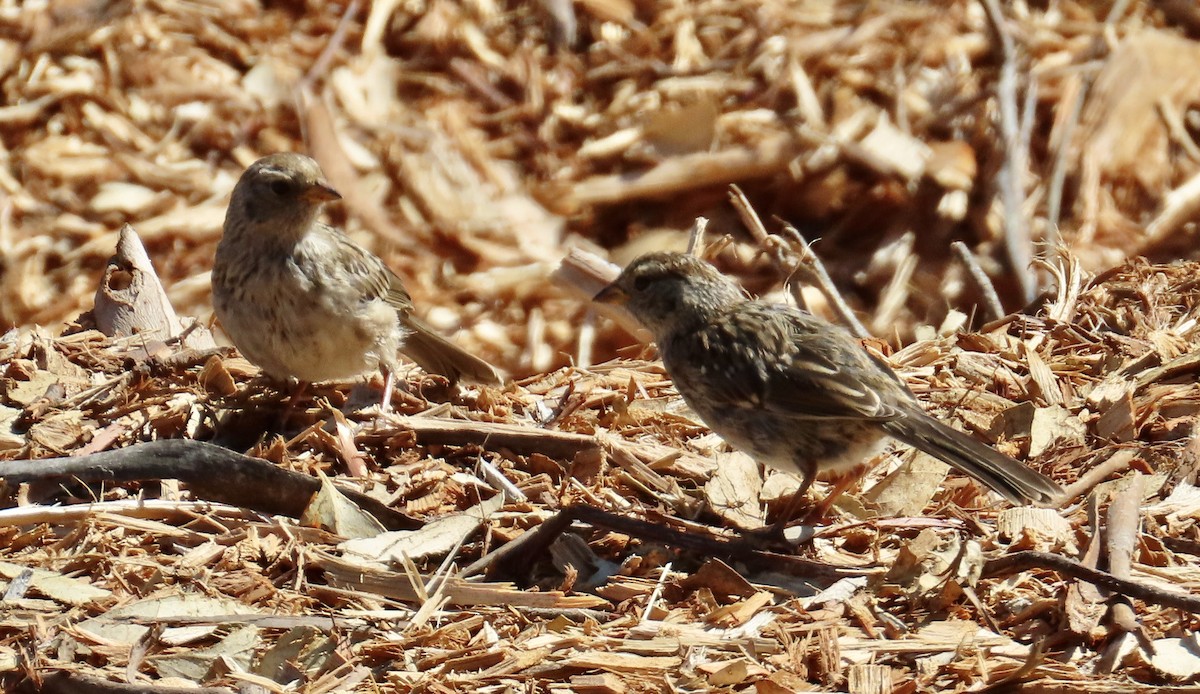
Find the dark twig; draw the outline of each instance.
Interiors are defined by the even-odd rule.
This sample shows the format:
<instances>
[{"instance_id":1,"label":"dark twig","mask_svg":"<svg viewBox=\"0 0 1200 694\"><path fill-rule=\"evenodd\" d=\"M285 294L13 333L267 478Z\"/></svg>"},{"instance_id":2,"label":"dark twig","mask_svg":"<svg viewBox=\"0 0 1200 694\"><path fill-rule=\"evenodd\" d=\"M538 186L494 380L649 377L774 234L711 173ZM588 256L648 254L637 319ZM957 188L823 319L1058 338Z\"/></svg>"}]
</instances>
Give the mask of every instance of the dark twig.
<instances>
[{"instance_id":1,"label":"dark twig","mask_svg":"<svg viewBox=\"0 0 1200 694\"><path fill-rule=\"evenodd\" d=\"M663 523L629 517L582 504L576 504L563 509L532 531L528 532L466 568L462 575L468 576L484 571L522 577L548 549L551 543L576 521L650 541L664 544L710 556L735 558L749 565L811 578L834 580L846 577L868 575L872 571L841 567L757 549L754 540L725 538L671 528Z\"/></svg>"},{"instance_id":2,"label":"dark twig","mask_svg":"<svg viewBox=\"0 0 1200 694\"><path fill-rule=\"evenodd\" d=\"M41 683L28 680L17 686L14 691L18 694L113 694L143 694L152 691L158 694L234 694L235 690L224 687L182 687L152 686L146 683L128 683L111 681L65 670L55 672L43 673Z\"/></svg>"},{"instance_id":3,"label":"dark twig","mask_svg":"<svg viewBox=\"0 0 1200 694\"><path fill-rule=\"evenodd\" d=\"M320 487L319 479L282 469L264 460L249 457L215 445L191 440L161 440L79 457L7 461L0 464L0 477L9 484L35 481L80 482L89 483L105 481L127 482L176 478L186 483L197 498L243 507L270 514L280 514L298 518ZM411 529L420 526L420 522L407 517L366 494L343 488L341 492L389 529Z\"/></svg>"},{"instance_id":4,"label":"dark twig","mask_svg":"<svg viewBox=\"0 0 1200 694\"><path fill-rule=\"evenodd\" d=\"M983 578L999 577L1038 568L1052 570L1129 597L1194 613L1200 613L1200 597L1186 593L1170 590L1116 577L1109 573L1086 567L1076 561L1060 555L1029 550L1012 553L985 562L982 573Z\"/></svg>"}]
</instances>

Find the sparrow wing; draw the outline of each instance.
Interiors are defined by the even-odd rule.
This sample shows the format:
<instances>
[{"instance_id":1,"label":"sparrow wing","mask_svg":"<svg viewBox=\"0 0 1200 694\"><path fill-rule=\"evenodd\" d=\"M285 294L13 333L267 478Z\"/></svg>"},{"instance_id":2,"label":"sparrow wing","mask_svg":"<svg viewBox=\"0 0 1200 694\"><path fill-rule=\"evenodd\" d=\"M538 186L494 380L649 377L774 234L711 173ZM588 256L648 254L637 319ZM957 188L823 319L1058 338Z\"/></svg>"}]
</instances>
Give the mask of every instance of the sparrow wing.
<instances>
[{"instance_id":1,"label":"sparrow wing","mask_svg":"<svg viewBox=\"0 0 1200 694\"><path fill-rule=\"evenodd\" d=\"M671 345L676 352L683 343L691 344L687 358L692 365L702 365L711 388L728 406L760 408L803 419L847 419L885 422L904 416L880 395L903 387L892 373L874 361L848 332L792 308L747 301L732 308L728 314Z\"/></svg>"},{"instance_id":2,"label":"sparrow wing","mask_svg":"<svg viewBox=\"0 0 1200 694\"><path fill-rule=\"evenodd\" d=\"M320 230L323 243L305 250L311 255L321 252L333 253L340 262L340 273L339 280L345 283L347 291L352 292L360 297L360 301L367 302L382 299L391 303L392 285L400 286L400 291L407 301L407 294L397 280L393 283L394 274L379 258L338 231L322 223Z\"/></svg>"}]
</instances>

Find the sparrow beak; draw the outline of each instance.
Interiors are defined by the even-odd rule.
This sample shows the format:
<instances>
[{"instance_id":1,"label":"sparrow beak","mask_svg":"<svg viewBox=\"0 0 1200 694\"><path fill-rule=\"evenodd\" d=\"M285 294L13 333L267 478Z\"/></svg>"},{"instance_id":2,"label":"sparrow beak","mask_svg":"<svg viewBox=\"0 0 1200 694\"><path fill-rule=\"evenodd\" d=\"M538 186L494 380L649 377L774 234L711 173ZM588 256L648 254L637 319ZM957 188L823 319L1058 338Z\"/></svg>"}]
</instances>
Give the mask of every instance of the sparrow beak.
<instances>
[{"instance_id":1,"label":"sparrow beak","mask_svg":"<svg viewBox=\"0 0 1200 694\"><path fill-rule=\"evenodd\" d=\"M324 182L318 182L313 184L303 192L302 197L307 200L314 203L323 203L341 199L342 197L337 191Z\"/></svg>"},{"instance_id":2,"label":"sparrow beak","mask_svg":"<svg viewBox=\"0 0 1200 694\"><path fill-rule=\"evenodd\" d=\"M615 283L607 286L594 296L593 301L603 303L618 305L622 305L629 299L629 295L620 287Z\"/></svg>"}]
</instances>

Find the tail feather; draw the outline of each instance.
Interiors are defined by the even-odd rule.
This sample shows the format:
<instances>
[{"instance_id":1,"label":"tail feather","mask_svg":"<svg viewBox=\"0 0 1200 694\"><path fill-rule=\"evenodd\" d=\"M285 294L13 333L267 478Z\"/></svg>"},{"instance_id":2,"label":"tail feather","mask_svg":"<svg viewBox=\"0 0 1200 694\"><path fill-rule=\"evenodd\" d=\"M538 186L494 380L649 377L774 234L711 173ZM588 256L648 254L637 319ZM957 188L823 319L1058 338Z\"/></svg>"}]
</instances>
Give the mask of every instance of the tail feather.
<instances>
[{"instance_id":1,"label":"tail feather","mask_svg":"<svg viewBox=\"0 0 1200 694\"><path fill-rule=\"evenodd\" d=\"M500 372L486 361L466 351L438 334L429 326L415 317L410 315L404 317L405 326L411 330L400 350L427 372L443 375L453 383L461 380L490 385L496 385L503 382Z\"/></svg>"},{"instance_id":2,"label":"tail feather","mask_svg":"<svg viewBox=\"0 0 1200 694\"><path fill-rule=\"evenodd\" d=\"M917 411L887 423L883 426L891 436L931 455L977 480L1016 504L1050 505L1061 498L1064 489L1044 475L935 419L922 411Z\"/></svg>"}]
</instances>

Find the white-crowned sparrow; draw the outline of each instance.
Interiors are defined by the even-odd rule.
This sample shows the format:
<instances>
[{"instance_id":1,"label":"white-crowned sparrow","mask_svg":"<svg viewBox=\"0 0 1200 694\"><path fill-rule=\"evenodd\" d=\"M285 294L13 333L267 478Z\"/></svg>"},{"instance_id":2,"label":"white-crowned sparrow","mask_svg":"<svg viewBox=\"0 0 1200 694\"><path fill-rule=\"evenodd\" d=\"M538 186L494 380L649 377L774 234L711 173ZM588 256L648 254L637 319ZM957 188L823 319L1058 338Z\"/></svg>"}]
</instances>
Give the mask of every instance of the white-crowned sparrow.
<instances>
[{"instance_id":1,"label":"white-crowned sparrow","mask_svg":"<svg viewBox=\"0 0 1200 694\"><path fill-rule=\"evenodd\" d=\"M819 475L840 476L861 468L880 448L885 434L930 454L987 485L1012 502L1050 504L1063 490L1046 476L935 419L924 411L914 394L884 363L870 355L848 331L794 308L749 299L738 286L707 263L690 255L663 252L646 255L632 262L615 281L596 296L596 300L624 305L655 337L662 359L681 396L716 434L766 465L801 477L801 496Z\"/></svg>"}]
</instances>

